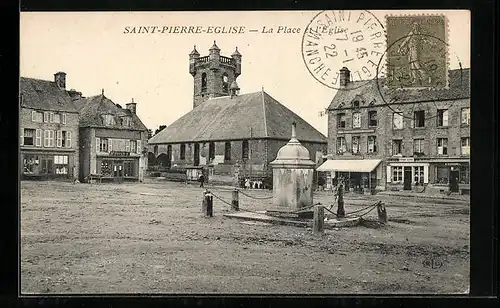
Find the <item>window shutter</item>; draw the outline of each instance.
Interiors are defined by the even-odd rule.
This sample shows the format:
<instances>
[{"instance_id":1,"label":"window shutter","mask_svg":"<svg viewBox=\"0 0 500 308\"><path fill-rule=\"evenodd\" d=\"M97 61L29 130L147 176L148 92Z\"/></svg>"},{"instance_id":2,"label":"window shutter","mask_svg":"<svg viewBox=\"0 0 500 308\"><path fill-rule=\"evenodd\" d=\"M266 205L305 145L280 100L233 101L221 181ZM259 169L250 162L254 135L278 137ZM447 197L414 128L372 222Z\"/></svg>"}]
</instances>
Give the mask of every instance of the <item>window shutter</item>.
<instances>
[{"instance_id":1,"label":"window shutter","mask_svg":"<svg viewBox=\"0 0 500 308\"><path fill-rule=\"evenodd\" d=\"M424 171L424 184L427 184L428 182L428 176L429 166L425 166L423 167Z\"/></svg>"},{"instance_id":2,"label":"window shutter","mask_svg":"<svg viewBox=\"0 0 500 308\"><path fill-rule=\"evenodd\" d=\"M448 126L449 114L448 110L445 110L443 113L443 126Z\"/></svg>"},{"instance_id":3,"label":"window shutter","mask_svg":"<svg viewBox=\"0 0 500 308\"><path fill-rule=\"evenodd\" d=\"M71 146L72 148L71 140L72 136L71 135L71 131L67 131L66 135L67 137L66 143L66 147L70 148Z\"/></svg>"},{"instance_id":4,"label":"window shutter","mask_svg":"<svg viewBox=\"0 0 500 308\"><path fill-rule=\"evenodd\" d=\"M386 173L387 183L390 183L391 181L391 166L388 165L386 168Z\"/></svg>"},{"instance_id":5,"label":"window shutter","mask_svg":"<svg viewBox=\"0 0 500 308\"><path fill-rule=\"evenodd\" d=\"M21 127L20 130L20 145L24 145L24 128Z\"/></svg>"},{"instance_id":6,"label":"window shutter","mask_svg":"<svg viewBox=\"0 0 500 308\"><path fill-rule=\"evenodd\" d=\"M66 113L62 113L62 124L66 124Z\"/></svg>"},{"instance_id":7,"label":"window shutter","mask_svg":"<svg viewBox=\"0 0 500 308\"><path fill-rule=\"evenodd\" d=\"M35 144L37 147L41 147L42 145L42 131L40 129L36 129L36 133Z\"/></svg>"},{"instance_id":8,"label":"window shutter","mask_svg":"<svg viewBox=\"0 0 500 308\"><path fill-rule=\"evenodd\" d=\"M97 137L95 139L96 148L96 152L100 152L100 139L101 138Z\"/></svg>"},{"instance_id":9,"label":"window shutter","mask_svg":"<svg viewBox=\"0 0 500 308\"><path fill-rule=\"evenodd\" d=\"M61 130L57 130L56 133L57 133L56 138L56 146L58 147L62 147L62 132Z\"/></svg>"},{"instance_id":10,"label":"window shutter","mask_svg":"<svg viewBox=\"0 0 500 308\"><path fill-rule=\"evenodd\" d=\"M141 140L137 140L137 154L141 154L142 150L141 144Z\"/></svg>"},{"instance_id":11,"label":"window shutter","mask_svg":"<svg viewBox=\"0 0 500 308\"><path fill-rule=\"evenodd\" d=\"M113 139L108 139L108 152L112 152L113 150L112 143Z\"/></svg>"},{"instance_id":12,"label":"window shutter","mask_svg":"<svg viewBox=\"0 0 500 308\"><path fill-rule=\"evenodd\" d=\"M131 143L130 140L126 140L125 143L125 150L126 152L130 152L131 150L131 146L130 148Z\"/></svg>"}]
</instances>

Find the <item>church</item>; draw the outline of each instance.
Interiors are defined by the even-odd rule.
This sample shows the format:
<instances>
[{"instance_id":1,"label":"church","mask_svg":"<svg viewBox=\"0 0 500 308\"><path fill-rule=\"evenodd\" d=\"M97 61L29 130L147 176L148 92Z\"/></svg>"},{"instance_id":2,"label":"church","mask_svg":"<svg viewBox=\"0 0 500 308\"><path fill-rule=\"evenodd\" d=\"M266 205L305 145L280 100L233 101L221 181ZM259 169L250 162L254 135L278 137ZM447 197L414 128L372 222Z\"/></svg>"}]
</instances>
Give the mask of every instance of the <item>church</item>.
<instances>
[{"instance_id":1,"label":"church","mask_svg":"<svg viewBox=\"0 0 500 308\"><path fill-rule=\"evenodd\" d=\"M226 182L248 178L255 181L269 181L272 176L272 170L269 163L275 159L279 149L290 140L292 123L296 123L297 138L309 151L312 160L320 164L327 147L327 138L299 116L263 90L252 93L241 94L236 79L241 74L242 56L237 48L230 57L222 56L215 40L207 56L201 56L195 48L189 55L189 71L194 79L193 109L148 140L149 160L166 169L202 168L208 171L209 180Z\"/></svg>"}]
</instances>

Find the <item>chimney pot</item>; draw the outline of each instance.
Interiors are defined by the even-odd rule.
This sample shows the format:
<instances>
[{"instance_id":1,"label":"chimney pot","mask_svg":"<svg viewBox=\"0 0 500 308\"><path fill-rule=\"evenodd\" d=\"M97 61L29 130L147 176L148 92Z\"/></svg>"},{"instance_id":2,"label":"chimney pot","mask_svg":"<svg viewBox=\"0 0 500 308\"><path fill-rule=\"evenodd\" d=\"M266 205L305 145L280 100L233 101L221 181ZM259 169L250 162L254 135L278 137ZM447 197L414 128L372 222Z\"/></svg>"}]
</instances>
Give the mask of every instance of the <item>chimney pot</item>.
<instances>
[{"instance_id":1,"label":"chimney pot","mask_svg":"<svg viewBox=\"0 0 500 308\"><path fill-rule=\"evenodd\" d=\"M345 88L348 84L350 81L350 72L348 68L344 67L340 70L340 86L341 88Z\"/></svg>"},{"instance_id":2,"label":"chimney pot","mask_svg":"<svg viewBox=\"0 0 500 308\"><path fill-rule=\"evenodd\" d=\"M64 72L58 72L54 74L54 81L59 88L61 89L65 89L66 87L66 73Z\"/></svg>"},{"instance_id":3,"label":"chimney pot","mask_svg":"<svg viewBox=\"0 0 500 308\"><path fill-rule=\"evenodd\" d=\"M133 100L133 98L131 103L127 103L126 105L126 109L127 109L131 111L131 113L136 114L136 104Z\"/></svg>"}]
</instances>

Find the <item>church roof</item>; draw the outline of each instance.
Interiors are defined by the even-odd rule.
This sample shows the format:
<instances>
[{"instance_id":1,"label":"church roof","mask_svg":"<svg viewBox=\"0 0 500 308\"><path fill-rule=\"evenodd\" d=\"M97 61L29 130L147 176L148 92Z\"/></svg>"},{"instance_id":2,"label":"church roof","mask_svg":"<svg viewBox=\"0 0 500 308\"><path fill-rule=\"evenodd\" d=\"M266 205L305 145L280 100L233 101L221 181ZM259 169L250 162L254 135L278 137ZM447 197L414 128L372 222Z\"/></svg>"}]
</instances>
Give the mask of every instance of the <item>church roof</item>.
<instances>
[{"instance_id":1,"label":"church roof","mask_svg":"<svg viewBox=\"0 0 500 308\"><path fill-rule=\"evenodd\" d=\"M338 90L331 103L328 109L333 109L349 107L352 102L356 100L361 100L360 106L372 104L376 105L385 104L406 103L430 101L470 98L470 68L456 69L449 71L449 89L396 89L389 92L383 88L384 79L379 79L377 86L377 80L373 79L371 80L350 82L345 89ZM381 91L384 95L383 99L380 93Z\"/></svg>"},{"instance_id":2,"label":"church roof","mask_svg":"<svg viewBox=\"0 0 500 308\"><path fill-rule=\"evenodd\" d=\"M77 109L67 91L58 87L55 82L31 78L21 77L20 80L21 107L49 111L54 111L77 112Z\"/></svg>"},{"instance_id":3,"label":"church roof","mask_svg":"<svg viewBox=\"0 0 500 308\"><path fill-rule=\"evenodd\" d=\"M326 137L299 116L263 91L258 92L239 95L232 98L228 96L210 99L204 102L149 139L148 143L153 144L214 141L232 140L252 138L262 139L264 138L290 140L290 128L293 122L296 121L297 138L301 141L327 143Z\"/></svg>"},{"instance_id":4,"label":"church roof","mask_svg":"<svg viewBox=\"0 0 500 308\"><path fill-rule=\"evenodd\" d=\"M82 98L74 102L79 110L79 119L80 127L94 127L133 130L148 130L137 115L128 110L119 107L112 101L102 94L94 96ZM109 114L114 115L115 121L115 125L110 126L105 124L104 125L102 115ZM126 116L131 117L131 122L129 126L125 126L121 125L120 118Z\"/></svg>"}]
</instances>

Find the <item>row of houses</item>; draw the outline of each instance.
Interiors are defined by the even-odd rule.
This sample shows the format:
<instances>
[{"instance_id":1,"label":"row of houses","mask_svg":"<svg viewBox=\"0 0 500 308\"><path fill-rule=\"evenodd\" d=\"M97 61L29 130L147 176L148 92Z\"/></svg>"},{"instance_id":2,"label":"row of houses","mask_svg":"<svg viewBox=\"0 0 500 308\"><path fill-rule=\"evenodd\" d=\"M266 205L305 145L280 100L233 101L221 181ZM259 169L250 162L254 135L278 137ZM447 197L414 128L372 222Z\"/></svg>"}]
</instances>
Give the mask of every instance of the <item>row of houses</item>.
<instances>
[{"instance_id":1,"label":"row of houses","mask_svg":"<svg viewBox=\"0 0 500 308\"><path fill-rule=\"evenodd\" d=\"M126 104L126 109L114 103L104 95L104 91L99 95L84 98L81 92L66 89L66 73L59 72L54 75L54 81L20 77L20 166L22 179L65 179L85 181L92 175L98 175L104 179L117 179L142 181L147 164L146 148L148 132L136 113L136 103L132 102Z\"/></svg>"},{"instance_id":2,"label":"row of houses","mask_svg":"<svg viewBox=\"0 0 500 308\"><path fill-rule=\"evenodd\" d=\"M91 174L103 177L142 180L147 168L160 167L164 170L198 168L209 171L210 178L230 182L239 178L266 180L272 177L270 162L274 160L279 149L289 141L291 124L296 122L297 138L309 151L312 160L316 162L316 174L326 179L327 187L332 187L339 178L346 179L350 190L403 190L461 192L469 192L470 156L470 69L450 70L449 75L449 87L440 90L411 89L388 92L381 91L379 80L353 82L348 67L340 70L341 89L337 92L327 109L328 121L328 138L265 91L241 94L236 79L241 73L241 55L237 48L229 57L222 56L215 41L207 56L201 56L195 48L189 55L189 73L194 77L193 109L147 140L148 130L136 115L136 105L133 101L124 108L108 99L103 94L86 98L74 90L66 90L66 74L61 72L54 74L54 82L21 77L21 157L23 177L74 178L84 180Z\"/></svg>"},{"instance_id":3,"label":"row of houses","mask_svg":"<svg viewBox=\"0 0 500 308\"><path fill-rule=\"evenodd\" d=\"M469 89L470 69L449 70L449 86L444 89L409 89L393 91L381 90L383 81L373 80L361 83L351 81L349 69L344 67L340 72L342 87L334 97L327 109L328 115L328 160L317 170L324 171L329 179L345 178L353 189L404 190L411 190L435 192L456 192L467 193L470 189L470 94Z\"/></svg>"}]
</instances>

